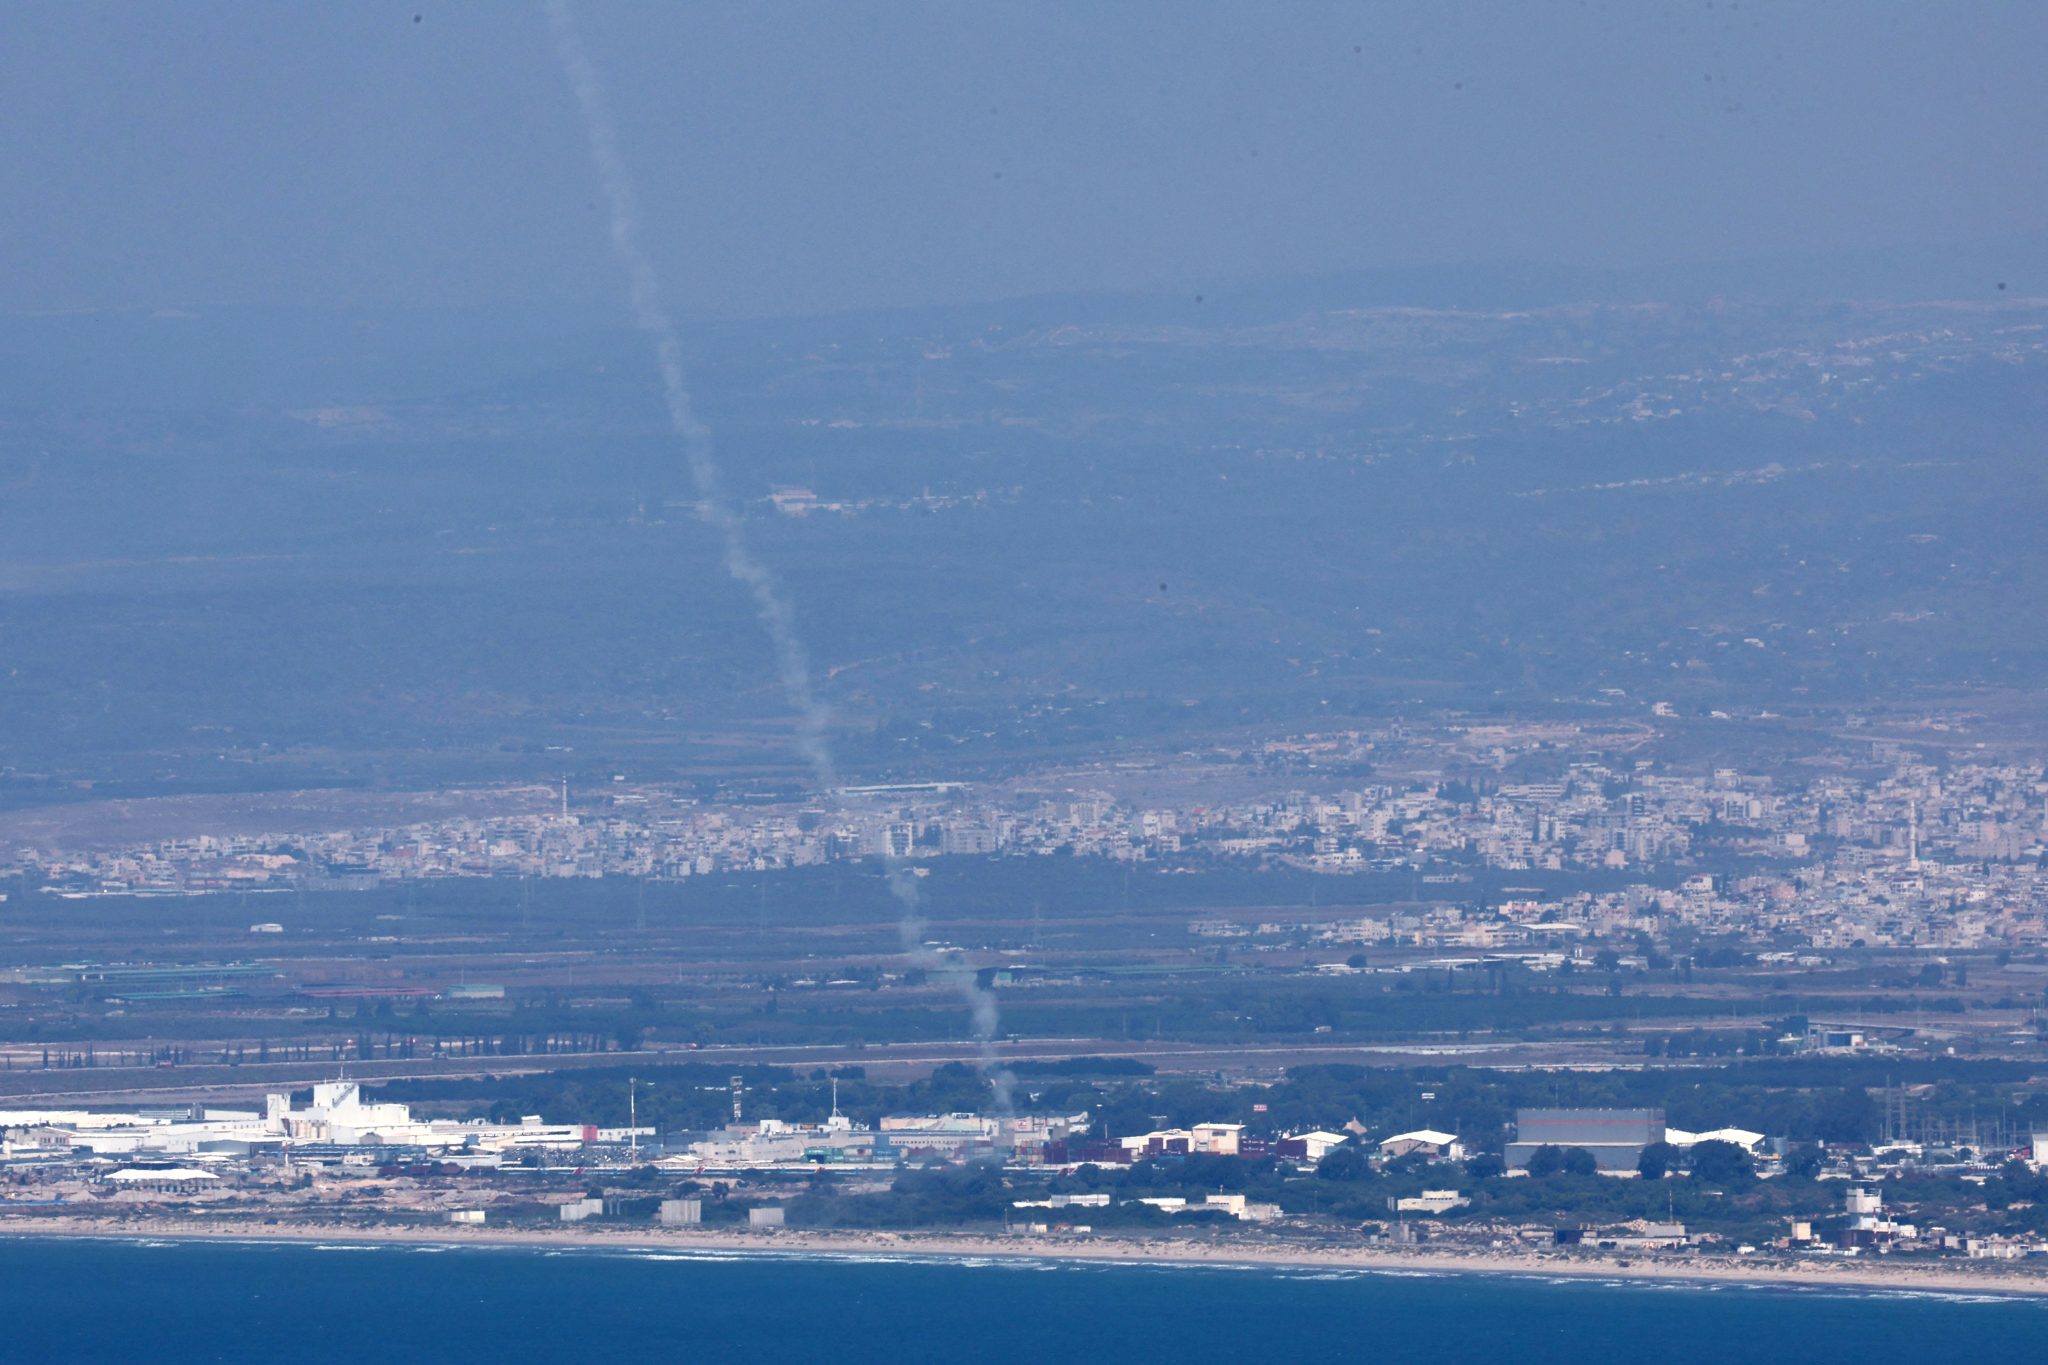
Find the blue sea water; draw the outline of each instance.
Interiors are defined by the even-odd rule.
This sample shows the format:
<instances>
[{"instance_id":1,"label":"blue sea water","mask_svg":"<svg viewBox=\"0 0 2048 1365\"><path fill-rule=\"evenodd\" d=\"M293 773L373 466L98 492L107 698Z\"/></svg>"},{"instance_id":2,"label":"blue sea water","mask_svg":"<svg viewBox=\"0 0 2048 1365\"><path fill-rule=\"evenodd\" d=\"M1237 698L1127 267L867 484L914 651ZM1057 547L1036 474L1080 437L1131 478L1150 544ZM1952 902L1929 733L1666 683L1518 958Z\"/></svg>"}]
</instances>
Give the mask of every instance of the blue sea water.
<instances>
[{"instance_id":1,"label":"blue sea water","mask_svg":"<svg viewBox=\"0 0 2048 1365\"><path fill-rule=\"evenodd\" d=\"M1712 1286L1663 1286L1516 1277L849 1258L523 1249L121 1241L0 1238L0 1360L193 1362L316 1359L495 1361L643 1360L901 1362L1389 1359L1415 1363L1506 1360L1513 1365L1699 1362L1715 1365L2048 1360L2048 1302L1983 1296Z\"/></svg>"}]
</instances>

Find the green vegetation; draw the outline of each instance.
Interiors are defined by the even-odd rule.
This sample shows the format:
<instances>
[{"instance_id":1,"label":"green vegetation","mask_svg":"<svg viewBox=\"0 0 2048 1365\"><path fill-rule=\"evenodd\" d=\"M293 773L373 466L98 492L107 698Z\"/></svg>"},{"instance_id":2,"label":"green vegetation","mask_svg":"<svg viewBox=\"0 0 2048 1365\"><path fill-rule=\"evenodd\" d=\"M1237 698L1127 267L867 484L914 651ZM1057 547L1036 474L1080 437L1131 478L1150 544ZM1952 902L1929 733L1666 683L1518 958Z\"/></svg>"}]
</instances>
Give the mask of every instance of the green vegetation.
<instances>
[{"instance_id":1,"label":"green vegetation","mask_svg":"<svg viewBox=\"0 0 2048 1365\"><path fill-rule=\"evenodd\" d=\"M1458 1066L1438 1068L1295 1067L1274 1085L1221 1086L1183 1075L1119 1075L1089 1059L1017 1073L1017 1103L1043 1113L1091 1112L1096 1133L1127 1134L1206 1121L1242 1122L1255 1135L1338 1127L1355 1119L1379 1136L1424 1127L1454 1130L1479 1155L1499 1154L1516 1109L1526 1107L1662 1108L1672 1126L1698 1131L1734 1125L1787 1140L1798 1153L1817 1144L1867 1145L1881 1136L1883 1105L1876 1091L1889 1084L1910 1088L1914 1120L1939 1127L2001 1113L2015 1132L2048 1125L2048 1096L2029 1085L2034 1070L2025 1063L1982 1061L1882 1062L1853 1058L1748 1061L1697 1070L1510 1071ZM941 1066L928 1078L902 1084L877 1084L859 1067L803 1073L769 1066L726 1067L692 1063L593 1068L459 1080L407 1080L372 1086L375 1095L410 1103L489 1108L495 1116L572 1115L610 1126L626 1121L628 1076L636 1078L640 1121L677 1132L715 1127L730 1117L729 1076L743 1076L748 1115L817 1123L830 1112L835 1077L842 1112L867 1123L885 1114L987 1111L995 1102L987 1078L963 1063ZM1703 1152L1717 1175L1725 1144L1705 1143L1694 1149L1695 1169ZM1646 1156L1676 1168L1675 1151L1654 1148Z\"/></svg>"}]
</instances>

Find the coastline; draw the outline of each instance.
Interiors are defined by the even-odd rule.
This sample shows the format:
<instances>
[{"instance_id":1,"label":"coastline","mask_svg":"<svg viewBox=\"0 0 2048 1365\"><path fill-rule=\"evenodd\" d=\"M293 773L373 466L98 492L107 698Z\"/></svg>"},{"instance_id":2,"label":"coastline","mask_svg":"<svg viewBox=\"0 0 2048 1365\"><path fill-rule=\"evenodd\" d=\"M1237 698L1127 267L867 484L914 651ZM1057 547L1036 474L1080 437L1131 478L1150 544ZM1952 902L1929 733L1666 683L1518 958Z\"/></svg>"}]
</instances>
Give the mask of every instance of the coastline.
<instances>
[{"instance_id":1,"label":"coastline","mask_svg":"<svg viewBox=\"0 0 2048 1365\"><path fill-rule=\"evenodd\" d=\"M1868 1260L1798 1260L1716 1257L1665 1258L1522 1250L1294 1245L1243 1240L1093 1235L1083 1238L952 1233L778 1230L773 1232L692 1228L588 1228L477 1229L459 1226L387 1227L302 1224L245 1225L232 1220L167 1218L122 1219L55 1216L0 1219L0 1237L150 1241L157 1240L685 1253L821 1259L880 1257L949 1261L1000 1259L1141 1266L1528 1276L1631 1282L2048 1298L2048 1272L2003 1264L1943 1265L1884 1263Z\"/></svg>"}]
</instances>

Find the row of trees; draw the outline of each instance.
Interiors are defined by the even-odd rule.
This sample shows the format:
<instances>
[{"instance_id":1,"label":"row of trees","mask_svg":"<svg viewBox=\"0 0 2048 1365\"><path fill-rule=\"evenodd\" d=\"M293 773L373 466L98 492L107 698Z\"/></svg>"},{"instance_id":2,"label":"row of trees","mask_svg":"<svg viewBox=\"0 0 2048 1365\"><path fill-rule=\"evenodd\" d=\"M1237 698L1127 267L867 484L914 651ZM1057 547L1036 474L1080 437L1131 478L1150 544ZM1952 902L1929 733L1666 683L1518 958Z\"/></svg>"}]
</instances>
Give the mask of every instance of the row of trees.
<instances>
[{"instance_id":1,"label":"row of trees","mask_svg":"<svg viewBox=\"0 0 2048 1365\"><path fill-rule=\"evenodd\" d=\"M1662 1141L1647 1145L1639 1156L1636 1171L1643 1179L1662 1180L1674 1175L1687 1174L1694 1180L1721 1187L1738 1186L1755 1178L1755 1163L1747 1151L1734 1143L1711 1139L1684 1149ZM1600 1173L1596 1158L1584 1148L1544 1146L1532 1154L1527 1168L1531 1178L1541 1179L1559 1176L1591 1176ZM1468 1170L1480 1162L1498 1163L1498 1158L1485 1157L1468 1164ZM1489 1168L1485 1174L1499 1174Z\"/></svg>"}]
</instances>

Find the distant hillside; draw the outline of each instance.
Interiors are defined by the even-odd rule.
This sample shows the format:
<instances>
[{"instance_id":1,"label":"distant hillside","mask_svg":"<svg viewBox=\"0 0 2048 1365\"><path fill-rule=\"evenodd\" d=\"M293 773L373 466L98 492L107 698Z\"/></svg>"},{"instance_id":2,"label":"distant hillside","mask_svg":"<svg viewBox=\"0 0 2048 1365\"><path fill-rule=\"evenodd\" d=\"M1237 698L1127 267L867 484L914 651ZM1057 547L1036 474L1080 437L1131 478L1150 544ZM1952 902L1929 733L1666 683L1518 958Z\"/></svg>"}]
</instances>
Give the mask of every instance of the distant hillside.
<instances>
[{"instance_id":1,"label":"distant hillside","mask_svg":"<svg viewBox=\"0 0 2048 1365\"><path fill-rule=\"evenodd\" d=\"M1279 285L1256 298L1034 301L916 314L720 325L695 334L694 384L762 553L785 580L851 764L882 772L1430 707L1753 712L2037 683L2048 660L2043 431L2048 408L2048 302L2007 292L1934 303L1625 302L1588 282L1590 303L1442 308L1363 301L1392 284ZM197 790L315 779L419 782L588 770L784 766L783 706L761 635L696 519L637 336L514 310L502 316L422 319L15 317L0 330L0 759L13 799L78 776Z\"/></svg>"}]
</instances>

